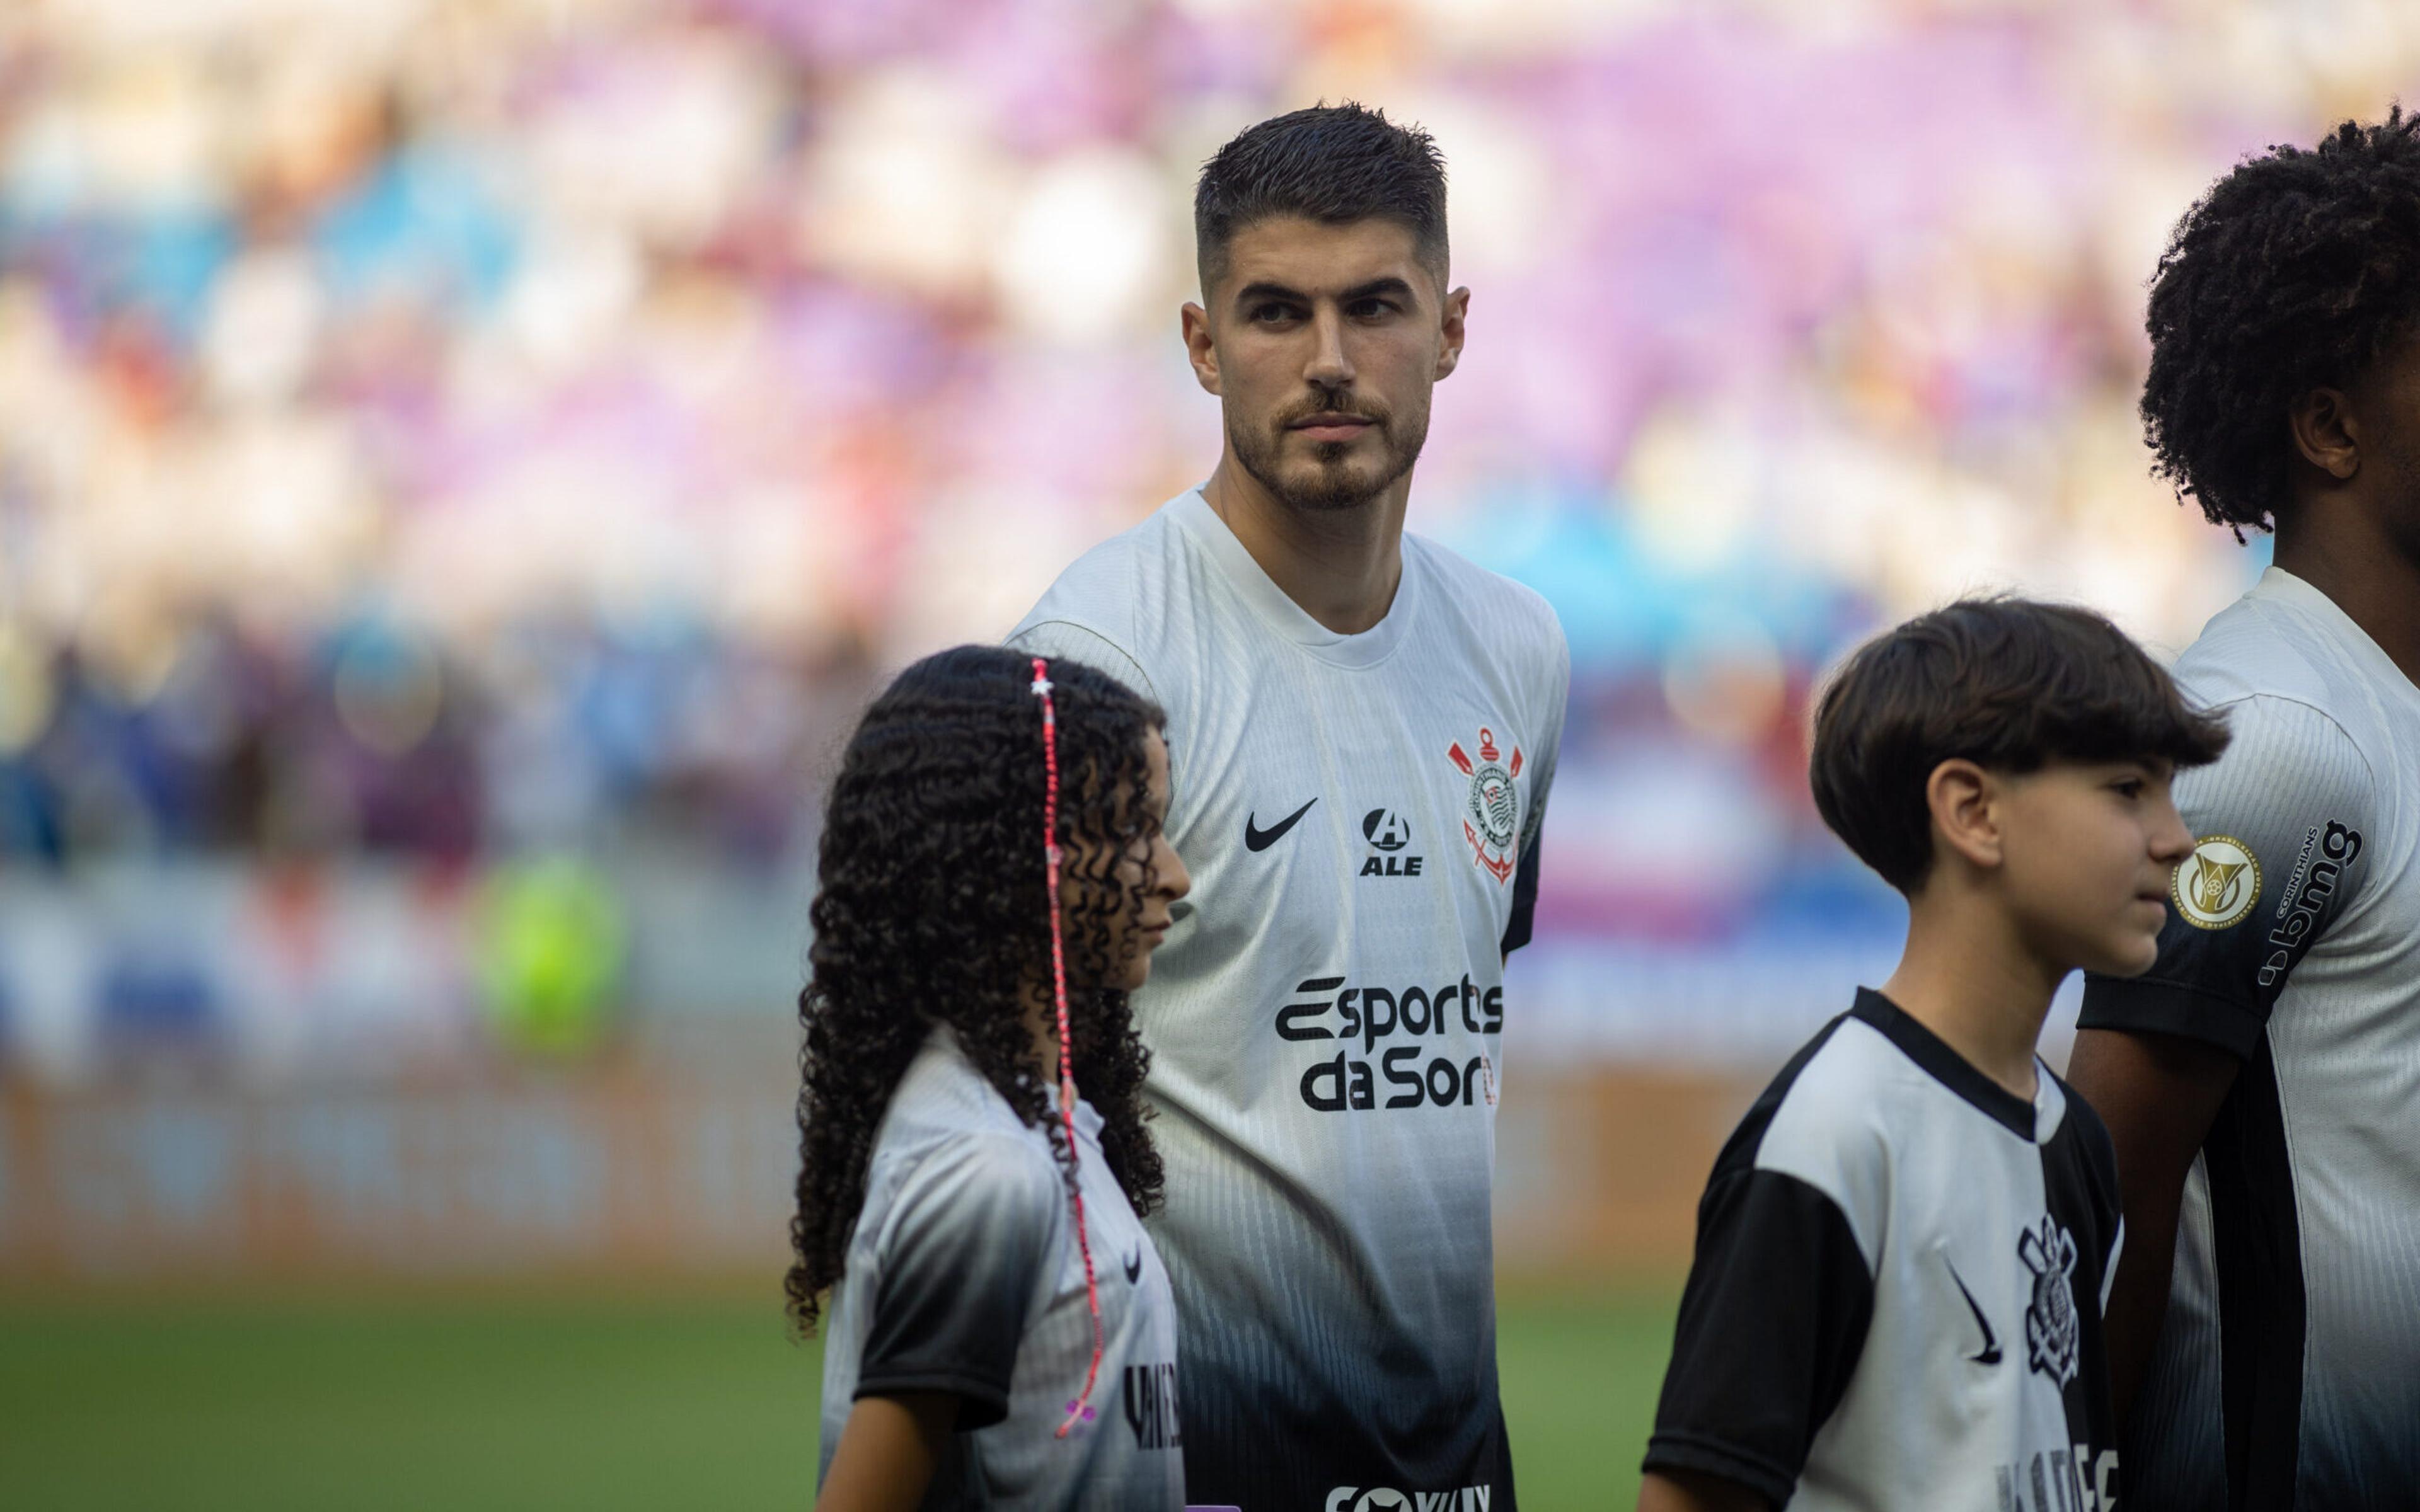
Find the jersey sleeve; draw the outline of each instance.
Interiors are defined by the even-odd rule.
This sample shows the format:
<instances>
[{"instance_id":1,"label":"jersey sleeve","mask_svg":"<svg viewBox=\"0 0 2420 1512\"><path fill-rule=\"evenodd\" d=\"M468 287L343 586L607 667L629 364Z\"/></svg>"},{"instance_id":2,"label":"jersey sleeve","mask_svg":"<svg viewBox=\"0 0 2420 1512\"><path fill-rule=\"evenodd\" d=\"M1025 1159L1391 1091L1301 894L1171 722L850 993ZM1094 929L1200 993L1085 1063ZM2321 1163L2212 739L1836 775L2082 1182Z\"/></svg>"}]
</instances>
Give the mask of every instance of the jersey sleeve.
<instances>
[{"instance_id":1,"label":"jersey sleeve","mask_svg":"<svg viewBox=\"0 0 2420 1512\"><path fill-rule=\"evenodd\" d=\"M962 1399L956 1427L965 1431L995 1424L1006 1416L1015 1363L1030 1308L1045 1278L1064 1192L1057 1174L1029 1148L1006 1138L971 1138L939 1149L920 1163L891 1209L878 1260L875 1296L855 1396L859 1397L919 1391L950 1392Z\"/></svg>"},{"instance_id":2,"label":"jersey sleeve","mask_svg":"<svg viewBox=\"0 0 2420 1512\"><path fill-rule=\"evenodd\" d=\"M1043 619L1022 625L1011 633L1004 644L1026 655L1078 661L1106 673L1155 702L1161 702L1159 692L1149 676L1130 654L1095 630L1069 620Z\"/></svg>"},{"instance_id":3,"label":"jersey sleeve","mask_svg":"<svg viewBox=\"0 0 2420 1512\"><path fill-rule=\"evenodd\" d=\"M2358 896L2366 875L2366 838L2374 832L2375 791L2371 769L2350 736L2325 713L2294 700L2255 694L2226 706L2233 739L2218 763L2180 774L2175 787L2179 810L2198 843L2172 878L2170 908L2153 967L2136 979L2087 978L2079 1027L2173 1034L2216 1045L2240 1057L2251 1056L2288 980L2313 946L2334 929Z\"/></svg>"},{"instance_id":4,"label":"jersey sleeve","mask_svg":"<svg viewBox=\"0 0 2420 1512\"><path fill-rule=\"evenodd\" d=\"M1546 735L1539 747L1538 763L1530 792L1528 814L1524 815L1510 915L1498 947L1505 956L1531 941L1540 881L1544 819L1558 765L1567 707L1571 670L1568 644L1558 625L1550 619L1557 654L1557 670L1546 702Z\"/></svg>"},{"instance_id":5,"label":"jersey sleeve","mask_svg":"<svg viewBox=\"0 0 2420 1512\"><path fill-rule=\"evenodd\" d=\"M1716 1176L1701 1203L1696 1256L1682 1301L1672 1360L1665 1380L1644 1469L1697 1471L1746 1486L1778 1506L1789 1501L1816 1433L1837 1408L1862 1351L1872 1311L1874 1280L1847 1217L1828 1195L1805 1180L1770 1169L1750 1168Z\"/></svg>"}]
</instances>

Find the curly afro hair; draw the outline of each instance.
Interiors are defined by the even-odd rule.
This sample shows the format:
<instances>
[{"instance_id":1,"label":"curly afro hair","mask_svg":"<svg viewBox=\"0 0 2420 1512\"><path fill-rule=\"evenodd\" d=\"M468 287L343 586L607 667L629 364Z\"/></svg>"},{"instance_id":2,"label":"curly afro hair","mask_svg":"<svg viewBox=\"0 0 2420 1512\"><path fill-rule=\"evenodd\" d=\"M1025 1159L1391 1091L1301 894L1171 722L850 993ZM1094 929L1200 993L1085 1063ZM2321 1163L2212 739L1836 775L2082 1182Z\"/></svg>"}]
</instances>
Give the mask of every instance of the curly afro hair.
<instances>
[{"instance_id":1,"label":"curly afro hair","mask_svg":"<svg viewBox=\"0 0 2420 1512\"><path fill-rule=\"evenodd\" d=\"M2381 125L2344 122L2312 151L2285 145L2236 167L2185 214L2170 239L2152 283L2147 323L2153 351L2140 408L2157 474L2197 501L2213 523L2269 532L2290 501L2292 443L2286 419L2295 401L2314 389L2350 382L2412 327L2420 314L2420 117L2406 117L2397 106Z\"/></svg>"},{"instance_id":2,"label":"curly afro hair","mask_svg":"<svg viewBox=\"0 0 2420 1512\"><path fill-rule=\"evenodd\" d=\"M801 1088L798 1107L801 1156L785 1290L790 1316L801 1334L814 1331L825 1292L841 1277L879 1125L897 1085L936 1025L950 1025L968 1057L1025 1124L1047 1131L1072 1190L1075 1171L1045 1092L1056 1071L1036 1066L1020 989L1046 975L1050 949L1043 844L1045 774L1041 715L1030 656L997 648L963 645L910 666L872 704L843 755L821 841L808 983L799 996ZM1130 889L1109 884L1119 856L1150 847L1156 823L1140 795L1148 786L1146 735L1165 724L1159 709L1106 674L1077 663L1050 662L1062 780L1058 839L1068 858L1062 893L1074 1073L1079 1093L1101 1116L1106 1165L1140 1213L1157 1206L1163 1177L1140 1093L1150 1060L1132 1025L1125 993L1084 985L1108 981L1116 924L1140 913L1152 878Z\"/></svg>"}]
</instances>

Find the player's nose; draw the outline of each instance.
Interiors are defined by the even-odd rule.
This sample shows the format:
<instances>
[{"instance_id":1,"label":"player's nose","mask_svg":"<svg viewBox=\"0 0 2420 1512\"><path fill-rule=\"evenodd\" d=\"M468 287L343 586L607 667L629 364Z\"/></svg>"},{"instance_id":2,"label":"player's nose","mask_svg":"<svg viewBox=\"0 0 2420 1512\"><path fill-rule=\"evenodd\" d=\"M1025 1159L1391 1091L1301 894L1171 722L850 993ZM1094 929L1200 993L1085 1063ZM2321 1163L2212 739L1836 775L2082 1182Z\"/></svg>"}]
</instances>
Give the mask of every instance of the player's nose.
<instances>
[{"instance_id":1,"label":"player's nose","mask_svg":"<svg viewBox=\"0 0 2420 1512\"><path fill-rule=\"evenodd\" d=\"M1343 322L1341 311L1330 307L1317 310L1309 325L1314 345L1304 376L1311 383L1324 389L1331 389L1352 382L1355 371L1343 342Z\"/></svg>"},{"instance_id":2,"label":"player's nose","mask_svg":"<svg viewBox=\"0 0 2420 1512\"><path fill-rule=\"evenodd\" d=\"M2151 835L2151 856L2161 864L2171 867L2180 864L2194 850L2195 839L2172 803L2164 805L2164 811Z\"/></svg>"},{"instance_id":3,"label":"player's nose","mask_svg":"<svg viewBox=\"0 0 2420 1512\"><path fill-rule=\"evenodd\" d=\"M1157 841L1158 855L1154 857L1154 870L1159 890L1172 903L1188 895L1191 885L1189 872L1173 846L1162 836Z\"/></svg>"}]
</instances>

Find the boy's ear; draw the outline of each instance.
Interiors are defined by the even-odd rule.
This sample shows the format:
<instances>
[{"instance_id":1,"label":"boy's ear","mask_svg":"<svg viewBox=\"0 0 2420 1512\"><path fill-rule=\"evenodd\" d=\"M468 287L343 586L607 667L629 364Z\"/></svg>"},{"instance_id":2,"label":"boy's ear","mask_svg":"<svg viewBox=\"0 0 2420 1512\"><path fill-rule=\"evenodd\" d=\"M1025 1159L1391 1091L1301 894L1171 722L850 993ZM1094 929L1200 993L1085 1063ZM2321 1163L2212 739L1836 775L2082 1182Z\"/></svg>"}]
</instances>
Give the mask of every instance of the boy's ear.
<instances>
[{"instance_id":1,"label":"boy's ear","mask_svg":"<svg viewBox=\"0 0 2420 1512\"><path fill-rule=\"evenodd\" d=\"M1973 761L1953 758L1937 764L1928 779L1925 793L1932 827L1943 842L1978 869L1995 870L2003 861L2003 837L1999 821L1999 784L1991 774Z\"/></svg>"}]
</instances>

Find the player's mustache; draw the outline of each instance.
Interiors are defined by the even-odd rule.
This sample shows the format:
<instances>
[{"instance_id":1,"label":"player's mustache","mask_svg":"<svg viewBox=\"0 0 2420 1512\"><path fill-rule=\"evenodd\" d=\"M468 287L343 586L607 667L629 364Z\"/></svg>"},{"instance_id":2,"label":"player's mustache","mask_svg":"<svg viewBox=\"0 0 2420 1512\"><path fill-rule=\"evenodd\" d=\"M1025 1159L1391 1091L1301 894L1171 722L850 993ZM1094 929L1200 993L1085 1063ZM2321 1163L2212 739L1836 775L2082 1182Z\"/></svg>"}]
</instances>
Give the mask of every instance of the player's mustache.
<instances>
[{"instance_id":1,"label":"player's mustache","mask_svg":"<svg viewBox=\"0 0 2420 1512\"><path fill-rule=\"evenodd\" d=\"M1315 395L1289 407L1273 421L1274 429L1282 432L1313 416L1325 414L1343 415L1371 422L1383 429L1388 426L1392 412L1384 406L1352 400L1341 395Z\"/></svg>"}]
</instances>

